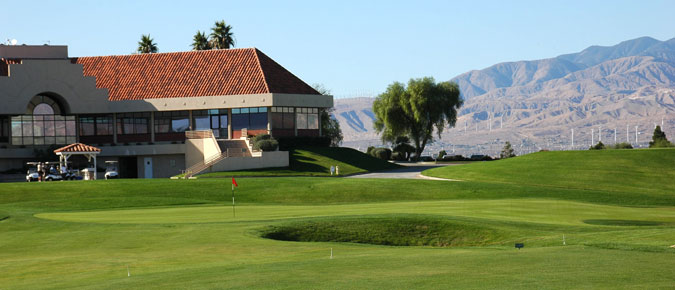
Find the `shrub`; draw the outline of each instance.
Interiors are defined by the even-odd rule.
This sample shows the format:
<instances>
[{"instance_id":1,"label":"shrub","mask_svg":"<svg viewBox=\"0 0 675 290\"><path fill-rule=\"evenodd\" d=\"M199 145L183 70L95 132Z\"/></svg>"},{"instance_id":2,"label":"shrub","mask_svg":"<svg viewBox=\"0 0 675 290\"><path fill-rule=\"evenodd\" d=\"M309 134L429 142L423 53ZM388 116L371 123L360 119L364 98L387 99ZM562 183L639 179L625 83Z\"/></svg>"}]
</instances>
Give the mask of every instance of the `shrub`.
<instances>
[{"instance_id":1,"label":"shrub","mask_svg":"<svg viewBox=\"0 0 675 290\"><path fill-rule=\"evenodd\" d=\"M262 134L255 136L253 139L253 149L257 150L268 151L276 151L279 146L279 145L278 141L273 138L268 134Z\"/></svg>"},{"instance_id":2,"label":"shrub","mask_svg":"<svg viewBox=\"0 0 675 290\"><path fill-rule=\"evenodd\" d=\"M601 150L606 149L605 145L601 142L599 142L595 145L590 147L589 150Z\"/></svg>"},{"instance_id":3,"label":"shrub","mask_svg":"<svg viewBox=\"0 0 675 290\"><path fill-rule=\"evenodd\" d=\"M633 149L633 147L630 143L622 142L623 143L617 143L610 147L613 149Z\"/></svg>"},{"instance_id":4,"label":"shrub","mask_svg":"<svg viewBox=\"0 0 675 290\"><path fill-rule=\"evenodd\" d=\"M392 152L390 149L386 148L374 148L370 153L371 156L384 160L388 160L391 159L392 153Z\"/></svg>"},{"instance_id":5,"label":"shrub","mask_svg":"<svg viewBox=\"0 0 675 290\"><path fill-rule=\"evenodd\" d=\"M257 150L261 150L266 152L269 151L276 151L279 145L278 141L277 141L273 139L264 139L254 143L253 149Z\"/></svg>"},{"instance_id":6,"label":"shrub","mask_svg":"<svg viewBox=\"0 0 675 290\"><path fill-rule=\"evenodd\" d=\"M447 156L447 152L445 150L441 150L438 154L438 155L437 159L442 159L446 154Z\"/></svg>"}]
</instances>

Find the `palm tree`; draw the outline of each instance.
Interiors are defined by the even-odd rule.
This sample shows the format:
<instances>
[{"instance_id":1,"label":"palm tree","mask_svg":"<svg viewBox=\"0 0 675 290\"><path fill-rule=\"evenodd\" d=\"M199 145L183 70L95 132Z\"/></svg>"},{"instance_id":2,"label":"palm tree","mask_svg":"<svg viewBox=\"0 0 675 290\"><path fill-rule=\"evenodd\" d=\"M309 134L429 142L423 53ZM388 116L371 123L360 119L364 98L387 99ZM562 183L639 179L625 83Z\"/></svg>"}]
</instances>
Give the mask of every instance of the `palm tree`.
<instances>
[{"instance_id":1,"label":"palm tree","mask_svg":"<svg viewBox=\"0 0 675 290\"><path fill-rule=\"evenodd\" d=\"M204 32L196 31L198 32L194 35L193 40L192 46L193 50L207 50L211 49L211 45L208 40Z\"/></svg>"},{"instance_id":2,"label":"palm tree","mask_svg":"<svg viewBox=\"0 0 675 290\"><path fill-rule=\"evenodd\" d=\"M211 46L217 49L228 49L235 46L234 45L235 42L233 38L232 28L230 25L226 25L225 21L221 20L220 22L217 21L212 29L212 33L210 34Z\"/></svg>"},{"instance_id":3,"label":"palm tree","mask_svg":"<svg viewBox=\"0 0 675 290\"><path fill-rule=\"evenodd\" d=\"M142 35L141 41L138 42L138 47L137 51L140 53L157 53L158 51L157 44L153 42L155 41L150 37L149 33L148 35Z\"/></svg>"}]
</instances>

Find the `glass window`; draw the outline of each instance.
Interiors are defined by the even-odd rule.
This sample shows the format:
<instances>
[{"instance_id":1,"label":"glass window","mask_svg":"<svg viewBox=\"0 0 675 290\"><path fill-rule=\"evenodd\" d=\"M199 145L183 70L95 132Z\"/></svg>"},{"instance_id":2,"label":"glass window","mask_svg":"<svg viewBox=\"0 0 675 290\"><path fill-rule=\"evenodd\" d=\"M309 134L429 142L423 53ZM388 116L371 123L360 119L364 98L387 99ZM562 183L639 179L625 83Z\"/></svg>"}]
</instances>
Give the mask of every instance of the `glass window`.
<instances>
[{"instance_id":1,"label":"glass window","mask_svg":"<svg viewBox=\"0 0 675 290\"><path fill-rule=\"evenodd\" d=\"M263 130L267 129L268 118L267 117L267 113L251 113L250 116L250 126L249 128L253 130Z\"/></svg>"},{"instance_id":2,"label":"glass window","mask_svg":"<svg viewBox=\"0 0 675 290\"><path fill-rule=\"evenodd\" d=\"M240 109L236 108L234 109L232 109L232 114L240 114Z\"/></svg>"},{"instance_id":3,"label":"glass window","mask_svg":"<svg viewBox=\"0 0 675 290\"><path fill-rule=\"evenodd\" d=\"M150 113L133 113L117 114L117 130L118 134L149 134L150 117Z\"/></svg>"},{"instance_id":4,"label":"glass window","mask_svg":"<svg viewBox=\"0 0 675 290\"><path fill-rule=\"evenodd\" d=\"M249 119L249 114L239 113L241 114L236 114L232 115L232 130L240 130L244 128L249 128L250 130Z\"/></svg>"},{"instance_id":5,"label":"glass window","mask_svg":"<svg viewBox=\"0 0 675 290\"><path fill-rule=\"evenodd\" d=\"M307 115L308 129L319 129L319 123L318 114L309 114Z\"/></svg>"},{"instance_id":6,"label":"glass window","mask_svg":"<svg viewBox=\"0 0 675 290\"><path fill-rule=\"evenodd\" d=\"M54 115L54 109L49 105L45 103L39 103L33 110L33 114L36 115Z\"/></svg>"},{"instance_id":7,"label":"glass window","mask_svg":"<svg viewBox=\"0 0 675 290\"><path fill-rule=\"evenodd\" d=\"M80 136L91 136L95 135L95 127L94 118L92 117L80 117Z\"/></svg>"},{"instance_id":8,"label":"glass window","mask_svg":"<svg viewBox=\"0 0 675 290\"><path fill-rule=\"evenodd\" d=\"M240 111L242 114L249 113L249 108L241 108Z\"/></svg>"},{"instance_id":9,"label":"glass window","mask_svg":"<svg viewBox=\"0 0 675 290\"><path fill-rule=\"evenodd\" d=\"M307 114L305 113L303 113L299 112L301 113L296 113L296 125L298 129L307 129Z\"/></svg>"},{"instance_id":10,"label":"glass window","mask_svg":"<svg viewBox=\"0 0 675 290\"><path fill-rule=\"evenodd\" d=\"M228 117L226 113L224 115L220 115L220 128L225 129L227 129L228 125Z\"/></svg>"}]
</instances>

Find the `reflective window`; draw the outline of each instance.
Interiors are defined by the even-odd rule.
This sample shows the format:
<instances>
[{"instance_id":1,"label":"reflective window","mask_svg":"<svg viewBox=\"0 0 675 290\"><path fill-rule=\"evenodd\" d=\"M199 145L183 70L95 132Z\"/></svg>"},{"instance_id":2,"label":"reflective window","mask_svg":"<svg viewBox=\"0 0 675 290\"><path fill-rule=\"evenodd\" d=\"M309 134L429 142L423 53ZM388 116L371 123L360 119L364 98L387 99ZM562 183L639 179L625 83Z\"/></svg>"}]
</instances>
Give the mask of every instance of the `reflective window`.
<instances>
[{"instance_id":1,"label":"reflective window","mask_svg":"<svg viewBox=\"0 0 675 290\"><path fill-rule=\"evenodd\" d=\"M141 113L129 113L117 114L117 134L149 134L150 112L143 112Z\"/></svg>"},{"instance_id":2,"label":"reflective window","mask_svg":"<svg viewBox=\"0 0 675 290\"><path fill-rule=\"evenodd\" d=\"M14 145L40 145L61 144L74 143L76 139L75 124L75 116L47 115L24 115L22 116L12 116L7 125L7 130L11 130L12 135L11 142ZM2 121L0 118L0 125L2 125ZM89 128L85 126L85 129Z\"/></svg>"}]
</instances>

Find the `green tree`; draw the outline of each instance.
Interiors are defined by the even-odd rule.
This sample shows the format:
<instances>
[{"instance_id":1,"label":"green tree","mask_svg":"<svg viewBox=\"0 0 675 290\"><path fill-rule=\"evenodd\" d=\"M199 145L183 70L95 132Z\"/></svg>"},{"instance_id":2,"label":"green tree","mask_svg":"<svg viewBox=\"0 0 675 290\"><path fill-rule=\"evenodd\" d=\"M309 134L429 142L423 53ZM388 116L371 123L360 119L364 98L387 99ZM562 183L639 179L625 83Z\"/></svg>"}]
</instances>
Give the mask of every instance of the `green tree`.
<instances>
[{"instance_id":1,"label":"green tree","mask_svg":"<svg viewBox=\"0 0 675 290\"><path fill-rule=\"evenodd\" d=\"M437 159L441 159L448 154L447 153L445 150L440 150L442 151L439 151Z\"/></svg>"},{"instance_id":2,"label":"green tree","mask_svg":"<svg viewBox=\"0 0 675 290\"><path fill-rule=\"evenodd\" d=\"M228 49L234 46L235 42L233 37L232 28L231 26L226 24L224 20L216 21L212 30L210 37L211 47L217 49Z\"/></svg>"},{"instance_id":3,"label":"green tree","mask_svg":"<svg viewBox=\"0 0 675 290\"><path fill-rule=\"evenodd\" d=\"M660 126L657 125L655 129L652 137L652 141L648 144L650 148L665 147L672 147L673 145L666 137L666 133L662 131Z\"/></svg>"},{"instance_id":4,"label":"green tree","mask_svg":"<svg viewBox=\"0 0 675 290\"><path fill-rule=\"evenodd\" d=\"M504 159L514 157L516 156L514 149L512 147L511 143L508 141L506 141L504 146L501 152L500 153L500 159Z\"/></svg>"},{"instance_id":5,"label":"green tree","mask_svg":"<svg viewBox=\"0 0 675 290\"><path fill-rule=\"evenodd\" d=\"M149 34L147 35L142 35L141 39L142 40L138 42L138 47L137 51L140 53L157 53L158 49L157 44L153 41L155 40L151 38Z\"/></svg>"},{"instance_id":6,"label":"green tree","mask_svg":"<svg viewBox=\"0 0 675 290\"><path fill-rule=\"evenodd\" d=\"M376 131L382 135L382 140L391 142L398 136L408 136L414 144L416 156L418 160L428 142L433 142L434 127L439 137L446 125L454 126L457 118L457 110L463 103L460 97L460 91L458 85L452 82L444 82L436 83L434 79L430 77L416 79L410 79L407 86L398 82L389 85L386 91L378 96L373 104L373 111L376 117L374 124Z\"/></svg>"},{"instance_id":7,"label":"green tree","mask_svg":"<svg viewBox=\"0 0 675 290\"><path fill-rule=\"evenodd\" d=\"M210 44L208 39L204 32L197 31L193 38L192 49L195 50L207 50L211 49L211 44Z\"/></svg>"},{"instance_id":8,"label":"green tree","mask_svg":"<svg viewBox=\"0 0 675 290\"><path fill-rule=\"evenodd\" d=\"M339 147L344 137L341 131L340 125L337 119L333 117L334 107L325 110L321 110L320 113L321 130L322 136L328 137L332 140L330 146L335 147ZM313 88L318 92L323 95L329 95L331 91L321 84L312 84Z\"/></svg>"}]
</instances>

